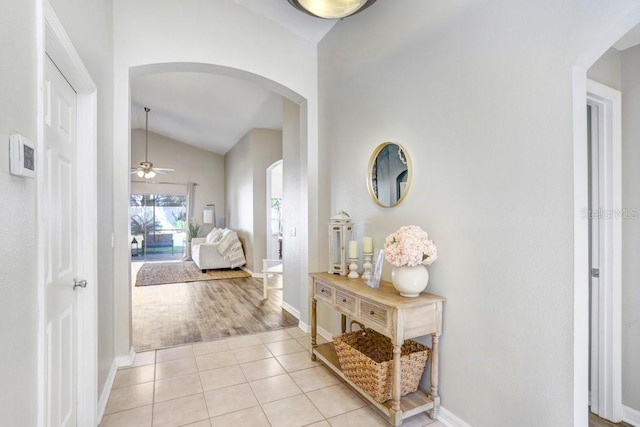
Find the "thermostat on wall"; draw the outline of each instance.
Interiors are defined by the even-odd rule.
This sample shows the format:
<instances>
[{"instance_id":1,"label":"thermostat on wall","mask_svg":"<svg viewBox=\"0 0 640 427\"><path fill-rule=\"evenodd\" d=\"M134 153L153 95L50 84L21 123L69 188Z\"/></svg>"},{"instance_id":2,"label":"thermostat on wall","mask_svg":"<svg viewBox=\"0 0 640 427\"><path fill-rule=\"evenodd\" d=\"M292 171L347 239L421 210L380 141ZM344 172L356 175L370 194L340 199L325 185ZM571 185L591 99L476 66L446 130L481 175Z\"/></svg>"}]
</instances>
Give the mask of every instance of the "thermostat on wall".
<instances>
[{"instance_id":1,"label":"thermostat on wall","mask_svg":"<svg viewBox=\"0 0 640 427\"><path fill-rule=\"evenodd\" d=\"M10 137L10 169L12 174L25 177L34 178L36 165L35 158L35 148L34 144L20 134L12 134Z\"/></svg>"}]
</instances>

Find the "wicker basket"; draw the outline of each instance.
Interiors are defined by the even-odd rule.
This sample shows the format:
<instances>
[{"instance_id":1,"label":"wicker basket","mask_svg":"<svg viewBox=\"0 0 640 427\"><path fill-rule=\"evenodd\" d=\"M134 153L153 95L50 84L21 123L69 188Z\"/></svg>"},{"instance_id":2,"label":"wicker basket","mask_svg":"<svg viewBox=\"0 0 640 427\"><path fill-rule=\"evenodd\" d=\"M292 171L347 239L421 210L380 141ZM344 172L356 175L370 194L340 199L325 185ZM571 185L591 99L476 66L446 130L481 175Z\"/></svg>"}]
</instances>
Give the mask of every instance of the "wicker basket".
<instances>
[{"instance_id":1,"label":"wicker basket","mask_svg":"<svg viewBox=\"0 0 640 427\"><path fill-rule=\"evenodd\" d=\"M353 320L350 325L350 331L334 337L334 345L342 370L346 377L368 394L379 404L391 399L393 370L393 346L389 338ZM402 396L417 390L420 379L423 373L430 350L428 347L411 340L406 340L402 346L401 353L401 392ZM354 323L360 325L360 330L353 332Z\"/></svg>"}]
</instances>

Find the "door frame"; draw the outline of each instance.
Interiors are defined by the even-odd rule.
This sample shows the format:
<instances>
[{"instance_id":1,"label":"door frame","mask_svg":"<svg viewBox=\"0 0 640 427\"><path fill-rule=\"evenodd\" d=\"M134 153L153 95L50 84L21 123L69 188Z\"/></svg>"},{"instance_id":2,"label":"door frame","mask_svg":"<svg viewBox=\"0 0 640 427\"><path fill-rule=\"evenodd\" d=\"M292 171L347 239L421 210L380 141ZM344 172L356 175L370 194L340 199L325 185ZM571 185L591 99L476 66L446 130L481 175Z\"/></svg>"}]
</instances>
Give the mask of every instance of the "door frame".
<instances>
[{"instance_id":1,"label":"door frame","mask_svg":"<svg viewBox=\"0 0 640 427\"><path fill-rule=\"evenodd\" d=\"M88 286L77 293L77 314L78 336L77 361L77 425L97 425L97 223L97 88L48 0L37 1L37 36L39 52L37 76L38 88L37 199L37 215L38 231L45 228L44 198L46 182L42 172L44 168L44 67L46 56L50 57L77 93L77 176L83 178L77 182L77 247L82 249L77 251L77 278L88 280ZM39 309L38 332L38 424L45 427L47 410L46 405L47 390L46 373L46 353L45 258L44 253L45 237L41 231L38 234L38 301Z\"/></svg>"},{"instance_id":2,"label":"door frame","mask_svg":"<svg viewBox=\"0 0 640 427\"><path fill-rule=\"evenodd\" d=\"M593 412L603 418L616 422L622 421L621 380L621 222L623 215L621 195L621 92L591 80L587 80L587 104L597 108L597 129L595 137L598 141L599 151L600 211L596 213L600 220L599 259L600 276L598 292L596 296L598 309L596 316L596 322L592 321L591 325L597 325L597 333L593 330L597 343L597 351L592 352L591 365L597 367L591 381L596 390L591 390L591 407Z\"/></svg>"}]
</instances>

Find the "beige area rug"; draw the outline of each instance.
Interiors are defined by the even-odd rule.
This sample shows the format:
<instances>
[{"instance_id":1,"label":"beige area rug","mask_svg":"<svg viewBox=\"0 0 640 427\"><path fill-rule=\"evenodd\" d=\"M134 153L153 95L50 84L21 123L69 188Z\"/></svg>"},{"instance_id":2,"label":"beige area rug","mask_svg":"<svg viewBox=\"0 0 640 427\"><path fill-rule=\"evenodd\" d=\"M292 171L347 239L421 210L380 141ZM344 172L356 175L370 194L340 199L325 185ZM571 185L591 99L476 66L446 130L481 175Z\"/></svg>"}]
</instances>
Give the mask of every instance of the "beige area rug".
<instances>
[{"instance_id":1,"label":"beige area rug","mask_svg":"<svg viewBox=\"0 0 640 427\"><path fill-rule=\"evenodd\" d=\"M144 263L137 274L135 286L142 286L189 282L250 277L250 274L240 269L233 270L229 269L209 270L203 273L193 261L183 261L181 262L149 263Z\"/></svg>"}]
</instances>

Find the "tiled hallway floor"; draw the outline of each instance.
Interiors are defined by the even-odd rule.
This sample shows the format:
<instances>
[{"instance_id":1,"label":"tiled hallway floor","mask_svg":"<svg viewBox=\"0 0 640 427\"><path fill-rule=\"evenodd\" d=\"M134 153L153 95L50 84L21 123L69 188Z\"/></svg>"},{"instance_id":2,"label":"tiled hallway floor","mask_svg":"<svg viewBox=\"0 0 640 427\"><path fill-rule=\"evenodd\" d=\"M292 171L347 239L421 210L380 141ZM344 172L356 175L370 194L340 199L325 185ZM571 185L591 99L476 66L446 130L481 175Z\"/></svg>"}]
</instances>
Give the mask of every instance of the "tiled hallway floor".
<instances>
[{"instance_id":1,"label":"tiled hallway floor","mask_svg":"<svg viewBox=\"0 0 640 427\"><path fill-rule=\"evenodd\" d=\"M121 369L117 372L101 427L121 426L126 427L153 426L231 427L235 426L268 427L306 426L323 427L336 426L365 427L388 426L388 423L326 368L309 359L310 337L297 327L141 353L137 353L133 367ZM404 421L403 426L414 427L443 427L440 422L431 420L423 413Z\"/></svg>"}]
</instances>

